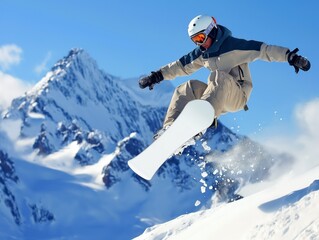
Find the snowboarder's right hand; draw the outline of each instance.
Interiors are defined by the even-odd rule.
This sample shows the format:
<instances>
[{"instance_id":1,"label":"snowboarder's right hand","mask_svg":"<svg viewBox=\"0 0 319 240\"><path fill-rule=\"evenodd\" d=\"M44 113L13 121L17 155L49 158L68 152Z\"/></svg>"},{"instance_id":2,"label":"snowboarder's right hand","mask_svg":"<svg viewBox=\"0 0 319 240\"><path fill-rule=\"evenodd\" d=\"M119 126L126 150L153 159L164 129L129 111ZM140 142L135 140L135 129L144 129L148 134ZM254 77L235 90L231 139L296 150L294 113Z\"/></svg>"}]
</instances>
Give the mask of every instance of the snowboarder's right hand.
<instances>
[{"instance_id":1,"label":"snowboarder's right hand","mask_svg":"<svg viewBox=\"0 0 319 240\"><path fill-rule=\"evenodd\" d=\"M300 69L304 71L308 71L309 70L311 65L309 60L306 58L297 54L297 52L300 50L297 48L288 53L288 63L295 68L295 72L298 73Z\"/></svg>"},{"instance_id":2,"label":"snowboarder's right hand","mask_svg":"<svg viewBox=\"0 0 319 240\"><path fill-rule=\"evenodd\" d=\"M164 78L160 70L159 71L153 72L148 76L144 77L139 80L139 84L140 88L145 89L143 88L149 87L150 90L152 90L155 84L160 82L165 79Z\"/></svg>"}]
</instances>

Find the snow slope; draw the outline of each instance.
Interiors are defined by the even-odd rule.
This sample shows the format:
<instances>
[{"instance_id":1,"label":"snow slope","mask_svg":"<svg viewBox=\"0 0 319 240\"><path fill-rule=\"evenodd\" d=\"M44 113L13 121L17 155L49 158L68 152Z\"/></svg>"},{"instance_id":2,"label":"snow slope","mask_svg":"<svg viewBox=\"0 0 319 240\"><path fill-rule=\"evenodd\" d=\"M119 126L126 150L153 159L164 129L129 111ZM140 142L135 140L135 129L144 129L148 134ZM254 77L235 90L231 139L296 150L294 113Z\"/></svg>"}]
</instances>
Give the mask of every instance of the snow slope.
<instances>
[{"instance_id":1,"label":"snow slope","mask_svg":"<svg viewBox=\"0 0 319 240\"><path fill-rule=\"evenodd\" d=\"M192 239L199 239L203 240L216 239L230 240L235 239L253 239L258 240L267 239L286 240L297 239L301 240L312 239L312 240L319 239L319 165L308 172L297 177L288 176L278 181L271 187L262 191L246 197L242 199L228 204L224 204L210 209L182 216L169 222L147 229L145 233L139 237L135 238L137 240L179 239L183 240Z\"/></svg>"}]
</instances>

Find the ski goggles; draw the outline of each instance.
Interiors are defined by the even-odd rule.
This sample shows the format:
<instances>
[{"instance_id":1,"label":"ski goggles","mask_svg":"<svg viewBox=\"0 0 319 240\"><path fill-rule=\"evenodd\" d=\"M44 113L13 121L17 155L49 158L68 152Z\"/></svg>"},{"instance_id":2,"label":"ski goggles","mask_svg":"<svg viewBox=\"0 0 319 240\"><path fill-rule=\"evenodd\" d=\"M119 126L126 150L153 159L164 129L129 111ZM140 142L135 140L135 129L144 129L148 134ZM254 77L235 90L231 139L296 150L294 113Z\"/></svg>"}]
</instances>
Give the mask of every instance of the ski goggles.
<instances>
[{"instance_id":1,"label":"ski goggles","mask_svg":"<svg viewBox=\"0 0 319 240\"><path fill-rule=\"evenodd\" d=\"M200 45L204 44L207 40L207 36L208 38L207 34L203 33L205 32L201 32L199 33L198 33L192 36L191 39L195 44Z\"/></svg>"},{"instance_id":2,"label":"ski goggles","mask_svg":"<svg viewBox=\"0 0 319 240\"><path fill-rule=\"evenodd\" d=\"M212 22L204 31L202 31L191 36L191 40L196 44L200 46L200 45L204 44L207 40L209 33L214 29L212 28L217 28L217 26L214 18Z\"/></svg>"}]
</instances>

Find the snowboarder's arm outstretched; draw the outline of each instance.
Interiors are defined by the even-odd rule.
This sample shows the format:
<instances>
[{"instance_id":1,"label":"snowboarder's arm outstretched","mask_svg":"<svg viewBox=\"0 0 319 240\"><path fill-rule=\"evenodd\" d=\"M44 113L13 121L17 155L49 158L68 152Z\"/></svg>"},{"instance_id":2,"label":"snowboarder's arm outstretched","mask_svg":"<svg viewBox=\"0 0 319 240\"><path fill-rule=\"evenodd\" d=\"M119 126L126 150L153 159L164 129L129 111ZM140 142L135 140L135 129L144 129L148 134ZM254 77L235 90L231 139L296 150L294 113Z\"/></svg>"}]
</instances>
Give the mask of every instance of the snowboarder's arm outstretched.
<instances>
[{"instance_id":1,"label":"snowboarder's arm outstretched","mask_svg":"<svg viewBox=\"0 0 319 240\"><path fill-rule=\"evenodd\" d=\"M231 38L226 39L224 44L221 49L221 51L226 59L227 65L231 64L235 66L244 63L248 63L260 59L265 61L274 62L287 62L295 68L297 74L300 68L304 71L308 71L311 65L309 61L304 57L297 54L297 52L300 50L297 48L291 51L287 48L279 46L271 45L264 43L256 41L247 41L247 40L230 37Z\"/></svg>"},{"instance_id":2,"label":"snowboarder's arm outstretched","mask_svg":"<svg viewBox=\"0 0 319 240\"><path fill-rule=\"evenodd\" d=\"M201 68L205 66L202 60L201 54L202 54L199 49L200 48L198 48L193 51L186 55L185 55L181 58L162 67L157 71L151 72L152 73L148 76L140 79L139 84L141 88L144 88L149 87L151 91L156 83L160 83L163 79L170 80L174 79L177 77L182 76L189 75L193 73Z\"/></svg>"},{"instance_id":3,"label":"snowboarder's arm outstretched","mask_svg":"<svg viewBox=\"0 0 319 240\"><path fill-rule=\"evenodd\" d=\"M296 74L300 69L307 72L310 68L310 62L304 57L297 54L298 48L292 51L287 48L273 45L269 45L265 43L252 40L239 39L229 36L222 42L215 42L220 44L204 52L198 47L178 60L166 65L162 67L157 72L152 72L149 76L142 78L139 82L141 88L149 87L151 90L155 84L160 82L165 79L170 80L177 78L175 77L189 75L201 68L205 67L213 72L217 70L229 72L232 69L242 64L249 63L259 59L272 62L287 62L295 68Z\"/></svg>"}]
</instances>

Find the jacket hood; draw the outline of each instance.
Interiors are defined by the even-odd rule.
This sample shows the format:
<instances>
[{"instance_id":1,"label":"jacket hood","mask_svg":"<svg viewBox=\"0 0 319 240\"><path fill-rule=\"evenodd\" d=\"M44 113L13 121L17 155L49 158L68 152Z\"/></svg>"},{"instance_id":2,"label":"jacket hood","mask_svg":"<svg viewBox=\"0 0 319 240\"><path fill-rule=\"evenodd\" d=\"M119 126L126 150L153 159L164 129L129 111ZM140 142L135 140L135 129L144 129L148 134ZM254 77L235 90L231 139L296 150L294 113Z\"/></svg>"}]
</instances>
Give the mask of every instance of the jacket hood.
<instances>
[{"instance_id":1,"label":"jacket hood","mask_svg":"<svg viewBox=\"0 0 319 240\"><path fill-rule=\"evenodd\" d=\"M232 36L232 32L227 28L221 25L218 25L217 34L217 35L213 43L210 48L206 49L203 49L201 46L201 51L204 53L214 53L219 51L220 47L226 38Z\"/></svg>"}]
</instances>

